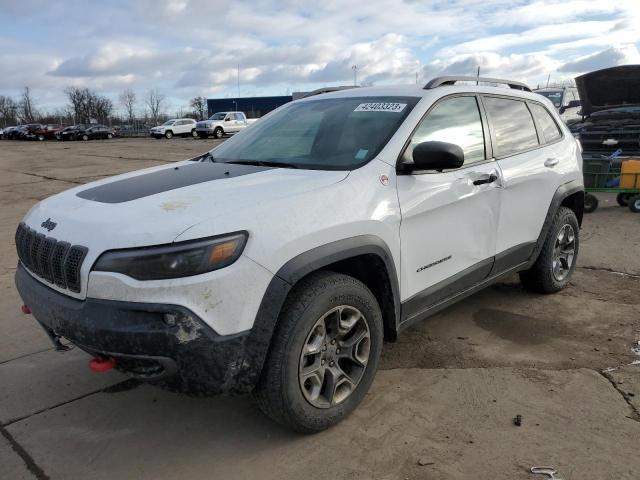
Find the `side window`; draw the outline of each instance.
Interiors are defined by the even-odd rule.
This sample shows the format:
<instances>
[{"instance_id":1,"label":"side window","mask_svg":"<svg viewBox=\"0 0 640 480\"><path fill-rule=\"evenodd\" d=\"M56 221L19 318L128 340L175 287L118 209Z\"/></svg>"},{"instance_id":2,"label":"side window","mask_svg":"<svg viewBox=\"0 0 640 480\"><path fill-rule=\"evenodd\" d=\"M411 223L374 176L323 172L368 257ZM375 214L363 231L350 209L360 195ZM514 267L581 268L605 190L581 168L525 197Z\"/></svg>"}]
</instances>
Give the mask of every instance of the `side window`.
<instances>
[{"instance_id":1,"label":"side window","mask_svg":"<svg viewBox=\"0 0 640 480\"><path fill-rule=\"evenodd\" d=\"M529 105L542 131L546 143L551 143L561 138L562 134L557 124L549 112L541 104L531 103Z\"/></svg>"},{"instance_id":2,"label":"side window","mask_svg":"<svg viewBox=\"0 0 640 480\"><path fill-rule=\"evenodd\" d=\"M494 154L497 158L515 154L535 147L539 145L537 134L532 116L524 101L493 97L482 97L489 117L490 124L495 136Z\"/></svg>"},{"instance_id":3,"label":"side window","mask_svg":"<svg viewBox=\"0 0 640 480\"><path fill-rule=\"evenodd\" d=\"M443 100L434 107L422 121L413 135L408 146L405 151L402 158L402 163L413 163L413 148L418 144L429 141L441 141L456 144L464 150L464 161L465 165L485 160L485 147L483 129L476 98L472 96L462 96Z\"/></svg>"}]
</instances>

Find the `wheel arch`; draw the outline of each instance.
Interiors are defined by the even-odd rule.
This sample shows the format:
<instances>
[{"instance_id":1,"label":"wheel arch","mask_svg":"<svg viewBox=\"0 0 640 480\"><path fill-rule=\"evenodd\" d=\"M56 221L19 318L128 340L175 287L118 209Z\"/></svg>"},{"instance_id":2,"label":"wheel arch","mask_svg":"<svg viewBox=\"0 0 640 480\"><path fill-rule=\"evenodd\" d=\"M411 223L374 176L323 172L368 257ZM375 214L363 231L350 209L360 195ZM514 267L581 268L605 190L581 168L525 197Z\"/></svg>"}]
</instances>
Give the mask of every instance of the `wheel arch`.
<instances>
[{"instance_id":1,"label":"wheel arch","mask_svg":"<svg viewBox=\"0 0 640 480\"><path fill-rule=\"evenodd\" d=\"M270 282L264 294L252 328L249 332L243 365L248 370L244 380L254 385L260 375L282 307L293 286L308 275L321 270L328 270L353 276L363 282L372 292L380 304L383 316L385 340L394 341L397 335L397 327L400 316L400 297L398 279L394 262L389 248L383 240L374 235L362 235L330 243L302 253L291 259L282 266Z\"/></svg>"},{"instance_id":2,"label":"wheel arch","mask_svg":"<svg viewBox=\"0 0 640 480\"><path fill-rule=\"evenodd\" d=\"M527 265L524 269L530 268L536 261L541 251L550 228L556 213L561 206L565 206L573 210L577 217L579 226L581 226L584 210L584 201L585 193L582 181L577 179L560 185L554 194L550 204L542 227L529 261Z\"/></svg>"}]
</instances>

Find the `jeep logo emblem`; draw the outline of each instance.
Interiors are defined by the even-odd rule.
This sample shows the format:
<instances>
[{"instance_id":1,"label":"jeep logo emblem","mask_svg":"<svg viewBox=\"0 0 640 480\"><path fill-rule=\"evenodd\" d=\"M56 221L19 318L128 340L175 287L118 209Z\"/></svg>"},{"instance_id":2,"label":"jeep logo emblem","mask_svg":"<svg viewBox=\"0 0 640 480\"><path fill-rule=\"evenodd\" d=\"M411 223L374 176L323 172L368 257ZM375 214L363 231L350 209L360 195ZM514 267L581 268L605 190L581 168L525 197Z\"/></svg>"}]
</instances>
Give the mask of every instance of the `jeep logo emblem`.
<instances>
[{"instance_id":1,"label":"jeep logo emblem","mask_svg":"<svg viewBox=\"0 0 640 480\"><path fill-rule=\"evenodd\" d=\"M41 226L49 231L53 230L57 225L57 223L53 222L49 217L48 219L41 223Z\"/></svg>"}]
</instances>

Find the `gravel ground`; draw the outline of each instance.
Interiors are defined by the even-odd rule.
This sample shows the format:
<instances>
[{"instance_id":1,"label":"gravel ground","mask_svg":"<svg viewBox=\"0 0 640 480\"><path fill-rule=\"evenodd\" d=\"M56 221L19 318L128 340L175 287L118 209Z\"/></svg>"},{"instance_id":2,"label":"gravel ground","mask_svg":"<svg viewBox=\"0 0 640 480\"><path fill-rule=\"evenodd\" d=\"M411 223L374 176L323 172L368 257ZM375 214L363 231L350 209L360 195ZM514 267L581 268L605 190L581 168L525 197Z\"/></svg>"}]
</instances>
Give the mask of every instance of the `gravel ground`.
<instances>
[{"instance_id":1,"label":"gravel ground","mask_svg":"<svg viewBox=\"0 0 640 480\"><path fill-rule=\"evenodd\" d=\"M86 368L88 357L77 350L64 354L53 353L46 337L32 319L19 313L20 300L13 284L16 259L13 236L17 223L36 201L71 187L110 175L195 156L216 144L214 140L117 139L110 141L74 142L0 142L0 479L150 478L399 479L536 479L527 472L532 465L555 465L563 479L638 479L640 468L637 446L640 430L640 357L631 350L640 339L640 216L617 206L612 195L600 195L600 209L584 218L578 267L569 287L557 295L541 296L522 291L516 277L474 295L405 332L397 343L385 345L380 371L364 404L349 419L327 432L307 437L290 434L263 417L249 398L190 398L132 382L116 372L96 376ZM513 425L513 416L522 414L522 427Z\"/></svg>"}]
</instances>

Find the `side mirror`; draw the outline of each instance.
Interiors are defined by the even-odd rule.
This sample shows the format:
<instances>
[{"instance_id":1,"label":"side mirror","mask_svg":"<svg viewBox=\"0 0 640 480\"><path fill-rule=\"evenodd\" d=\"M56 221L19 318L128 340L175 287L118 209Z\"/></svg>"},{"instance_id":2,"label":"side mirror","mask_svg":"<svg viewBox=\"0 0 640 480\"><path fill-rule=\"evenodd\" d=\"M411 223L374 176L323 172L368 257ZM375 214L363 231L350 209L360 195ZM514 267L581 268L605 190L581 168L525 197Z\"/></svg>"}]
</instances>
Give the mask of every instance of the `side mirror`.
<instances>
[{"instance_id":1,"label":"side mirror","mask_svg":"<svg viewBox=\"0 0 640 480\"><path fill-rule=\"evenodd\" d=\"M581 105L580 100L572 100L568 102L567 108L575 108L580 106Z\"/></svg>"},{"instance_id":2,"label":"side mirror","mask_svg":"<svg viewBox=\"0 0 640 480\"><path fill-rule=\"evenodd\" d=\"M231 121L231 118L228 117L223 121L227 122Z\"/></svg>"},{"instance_id":3,"label":"side mirror","mask_svg":"<svg viewBox=\"0 0 640 480\"><path fill-rule=\"evenodd\" d=\"M456 169L461 167L464 163L464 153L461 147L451 143L436 141L428 141L416 145L413 150L413 163L405 166L411 170L435 170Z\"/></svg>"},{"instance_id":4,"label":"side mirror","mask_svg":"<svg viewBox=\"0 0 640 480\"><path fill-rule=\"evenodd\" d=\"M565 113L566 109L566 107L565 106L561 106L558 111L559 111L559 114L561 114Z\"/></svg>"}]
</instances>

